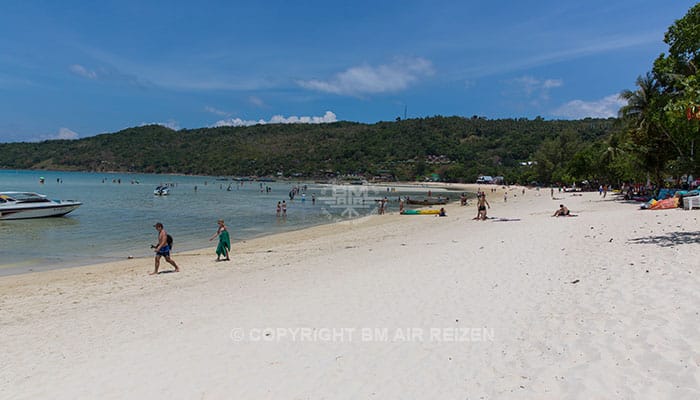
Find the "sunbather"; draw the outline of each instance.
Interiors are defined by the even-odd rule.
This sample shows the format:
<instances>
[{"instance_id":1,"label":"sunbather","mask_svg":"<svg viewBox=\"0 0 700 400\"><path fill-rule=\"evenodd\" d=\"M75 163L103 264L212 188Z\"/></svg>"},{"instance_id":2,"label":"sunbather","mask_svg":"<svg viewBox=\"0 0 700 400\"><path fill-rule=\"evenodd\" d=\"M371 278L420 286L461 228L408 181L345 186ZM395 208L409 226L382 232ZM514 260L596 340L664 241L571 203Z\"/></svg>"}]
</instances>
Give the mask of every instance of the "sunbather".
<instances>
[{"instance_id":1,"label":"sunbather","mask_svg":"<svg viewBox=\"0 0 700 400\"><path fill-rule=\"evenodd\" d=\"M553 215L554 217L565 216L570 216L570 210L562 204L560 204L560 208L558 210L557 209Z\"/></svg>"}]
</instances>

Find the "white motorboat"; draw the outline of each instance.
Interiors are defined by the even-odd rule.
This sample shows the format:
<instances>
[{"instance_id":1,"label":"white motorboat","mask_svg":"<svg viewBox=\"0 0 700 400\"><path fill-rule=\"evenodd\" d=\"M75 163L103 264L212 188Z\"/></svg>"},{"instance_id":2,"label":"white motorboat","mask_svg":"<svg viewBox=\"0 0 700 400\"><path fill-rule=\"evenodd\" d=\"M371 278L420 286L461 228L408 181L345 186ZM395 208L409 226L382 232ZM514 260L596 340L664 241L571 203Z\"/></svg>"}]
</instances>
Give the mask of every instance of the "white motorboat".
<instances>
[{"instance_id":1,"label":"white motorboat","mask_svg":"<svg viewBox=\"0 0 700 400\"><path fill-rule=\"evenodd\" d=\"M53 200L49 199L44 195L32 192L0 192L0 220L21 219L52 217L56 217L65 215L79 207L82 203L77 201L69 200Z\"/></svg>"},{"instance_id":2,"label":"white motorboat","mask_svg":"<svg viewBox=\"0 0 700 400\"><path fill-rule=\"evenodd\" d=\"M169 189L168 187L163 185L164 186L158 186L154 191L154 195L160 196L164 196L169 195Z\"/></svg>"}]
</instances>

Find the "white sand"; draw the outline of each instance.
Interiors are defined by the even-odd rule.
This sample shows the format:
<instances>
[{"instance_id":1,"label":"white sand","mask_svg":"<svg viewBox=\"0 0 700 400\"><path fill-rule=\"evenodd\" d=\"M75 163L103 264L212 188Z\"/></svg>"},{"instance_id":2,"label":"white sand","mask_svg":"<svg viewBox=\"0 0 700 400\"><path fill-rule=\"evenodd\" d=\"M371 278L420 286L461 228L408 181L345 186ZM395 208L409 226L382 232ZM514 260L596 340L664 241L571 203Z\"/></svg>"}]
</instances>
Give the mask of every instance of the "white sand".
<instances>
[{"instance_id":1,"label":"white sand","mask_svg":"<svg viewBox=\"0 0 700 400\"><path fill-rule=\"evenodd\" d=\"M213 249L174 255L184 272L149 276L152 258L0 278L0 399L46 398L301 399L700 399L700 231L697 210L639 211L636 206L600 198L596 192L577 196L556 193L564 200L550 200L549 191L521 193L512 189L505 205L502 193L489 195L490 215L520 221L474 221L475 207L448 206L448 217L386 215L236 243L232 263L215 263ZM561 201L579 215L575 218L550 218Z\"/></svg>"}]
</instances>

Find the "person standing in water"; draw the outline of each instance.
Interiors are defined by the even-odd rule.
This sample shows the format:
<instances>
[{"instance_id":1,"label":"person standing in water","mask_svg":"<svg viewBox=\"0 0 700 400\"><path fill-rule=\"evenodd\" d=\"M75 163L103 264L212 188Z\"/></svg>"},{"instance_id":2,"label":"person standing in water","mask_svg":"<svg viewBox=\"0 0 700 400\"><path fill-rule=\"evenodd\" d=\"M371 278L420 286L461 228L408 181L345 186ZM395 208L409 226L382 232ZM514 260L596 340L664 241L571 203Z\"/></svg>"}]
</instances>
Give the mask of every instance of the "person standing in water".
<instances>
[{"instance_id":1,"label":"person standing in water","mask_svg":"<svg viewBox=\"0 0 700 400\"><path fill-rule=\"evenodd\" d=\"M226 227L223 220L217 220L218 227L217 231L209 240L211 241L218 236L219 242L216 251L217 257L216 261L221 261L221 255L225 256L224 261L230 261L229 254L231 246L230 240L230 236Z\"/></svg>"}]
</instances>

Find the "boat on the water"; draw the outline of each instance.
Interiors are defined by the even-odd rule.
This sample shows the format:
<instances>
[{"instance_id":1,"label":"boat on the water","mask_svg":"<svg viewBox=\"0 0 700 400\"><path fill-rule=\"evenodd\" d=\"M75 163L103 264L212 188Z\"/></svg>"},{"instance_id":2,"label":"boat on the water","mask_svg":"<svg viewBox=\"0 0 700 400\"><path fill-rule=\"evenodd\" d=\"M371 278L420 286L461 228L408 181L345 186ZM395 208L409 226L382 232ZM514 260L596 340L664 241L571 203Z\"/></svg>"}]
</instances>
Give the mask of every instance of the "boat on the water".
<instances>
[{"instance_id":1,"label":"boat on the water","mask_svg":"<svg viewBox=\"0 0 700 400\"><path fill-rule=\"evenodd\" d=\"M154 195L160 196L164 196L169 195L169 188L166 186L158 186L154 191Z\"/></svg>"},{"instance_id":2,"label":"boat on the water","mask_svg":"<svg viewBox=\"0 0 700 400\"><path fill-rule=\"evenodd\" d=\"M65 215L79 207L83 203L72 200L53 200L49 199L44 195L32 192L0 192L0 220L22 219L52 217L57 217Z\"/></svg>"},{"instance_id":3,"label":"boat on the water","mask_svg":"<svg viewBox=\"0 0 700 400\"><path fill-rule=\"evenodd\" d=\"M406 200L406 203L410 205L419 205L424 206L439 205L443 205L447 204L449 199L445 197L440 197L434 198L430 197L432 198L421 199L423 200L410 199L410 198Z\"/></svg>"}]
</instances>

